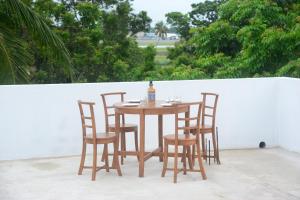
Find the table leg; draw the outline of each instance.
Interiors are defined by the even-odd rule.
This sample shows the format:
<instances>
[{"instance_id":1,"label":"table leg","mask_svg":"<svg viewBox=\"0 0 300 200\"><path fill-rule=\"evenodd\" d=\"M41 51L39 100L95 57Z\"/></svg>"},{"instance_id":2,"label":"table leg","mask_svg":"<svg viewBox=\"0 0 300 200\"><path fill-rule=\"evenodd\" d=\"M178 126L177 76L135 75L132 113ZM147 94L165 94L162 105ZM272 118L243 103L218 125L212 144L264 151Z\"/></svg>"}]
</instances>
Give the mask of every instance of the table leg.
<instances>
[{"instance_id":1,"label":"table leg","mask_svg":"<svg viewBox=\"0 0 300 200\"><path fill-rule=\"evenodd\" d=\"M159 134L158 136L160 152L159 161L162 162L163 160L163 117L162 115L158 115L158 134Z\"/></svg>"},{"instance_id":2,"label":"table leg","mask_svg":"<svg viewBox=\"0 0 300 200\"><path fill-rule=\"evenodd\" d=\"M140 142L139 159L139 177L144 177L144 161L145 145L145 115L146 114L142 113L140 115Z\"/></svg>"},{"instance_id":3,"label":"table leg","mask_svg":"<svg viewBox=\"0 0 300 200\"><path fill-rule=\"evenodd\" d=\"M191 153L191 147L189 146L188 145L186 153L188 153L187 159L188 157L189 168L191 169L193 168ZM189 118L190 116L190 107L186 113L185 111L185 118ZM185 127L189 127L190 126L190 122L191 121L187 120L185 122ZM187 130L186 129L185 134L190 134L190 132L191 131Z\"/></svg>"},{"instance_id":4,"label":"table leg","mask_svg":"<svg viewBox=\"0 0 300 200\"><path fill-rule=\"evenodd\" d=\"M117 112L115 112L115 133L117 136L117 140L116 149L113 151L119 150L119 141L120 125L120 114ZM118 165L116 165L117 163L115 162L119 162L119 159L116 159L114 155L112 163L112 167L114 168ZM119 156L118 153L117 151L117 155ZM115 151L114 154L116 153Z\"/></svg>"}]
</instances>

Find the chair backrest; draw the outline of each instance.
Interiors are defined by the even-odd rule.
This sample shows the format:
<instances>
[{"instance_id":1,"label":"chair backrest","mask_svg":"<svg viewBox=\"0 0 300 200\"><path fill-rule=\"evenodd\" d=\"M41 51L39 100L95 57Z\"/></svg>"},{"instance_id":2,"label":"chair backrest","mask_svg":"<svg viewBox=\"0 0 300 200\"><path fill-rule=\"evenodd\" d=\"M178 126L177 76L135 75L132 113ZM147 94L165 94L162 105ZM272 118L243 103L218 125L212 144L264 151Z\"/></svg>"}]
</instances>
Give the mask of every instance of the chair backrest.
<instances>
[{"instance_id":1,"label":"chair backrest","mask_svg":"<svg viewBox=\"0 0 300 200\"><path fill-rule=\"evenodd\" d=\"M188 107L188 109L177 109L177 111L175 114L175 146L178 145L178 134L181 129L186 135L190 134L190 130L195 129L195 125L193 123L192 127L190 121L196 121L197 132L196 136L198 140L199 138L200 124L202 105L203 105L202 102L191 102L193 103L189 103L179 104L182 105L187 105ZM197 109L196 115L195 116L191 116L191 109L192 107L196 107ZM183 113L185 113L184 117L180 117L179 115ZM179 124L184 121L184 125Z\"/></svg>"},{"instance_id":2,"label":"chair backrest","mask_svg":"<svg viewBox=\"0 0 300 200\"><path fill-rule=\"evenodd\" d=\"M103 104L104 108L105 118L105 124L106 132L108 132L109 122L109 118L111 117L115 117L114 108L113 104L118 102L110 102L108 105L107 98L110 97L118 97L118 101L124 102L124 94L125 96L126 92L113 92L111 93L105 93L101 94ZM124 124L125 124L125 119L124 115L125 114L121 115L121 123Z\"/></svg>"},{"instance_id":3,"label":"chair backrest","mask_svg":"<svg viewBox=\"0 0 300 200\"><path fill-rule=\"evenodd\" d=\"M211 121L210 122L213 128L214 127L215 127L216 112L219 95L214 93L201 93L203 98L202 103L203 103L202 110L202 115L201 124L204 125L205 125L207 121Z\"/></svg>"},{"instance_id":4,"label":"chair backrest","mask_svg":"<svg viewBox=\"0 0 300 200\"><path fill-rule=\"evenodd\" d=\"M78 103L79 108L80 112L81 120L82 124L83 138L84 139L88 132L87 130L90 129L92 130L92 134L94 142L96 142L96 127L94 111L94 107L95 103L93 102L84 102L79 100ZM89 115L86 114L89 113Z\"/></svg>"}]
</instances>

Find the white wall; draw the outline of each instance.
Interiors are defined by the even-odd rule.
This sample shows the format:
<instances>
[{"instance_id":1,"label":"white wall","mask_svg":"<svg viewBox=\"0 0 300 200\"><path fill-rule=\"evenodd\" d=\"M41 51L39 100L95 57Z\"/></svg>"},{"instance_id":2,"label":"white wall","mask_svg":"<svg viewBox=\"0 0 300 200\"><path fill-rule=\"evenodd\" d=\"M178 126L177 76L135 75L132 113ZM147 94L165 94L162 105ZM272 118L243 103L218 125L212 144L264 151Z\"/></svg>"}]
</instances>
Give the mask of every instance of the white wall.
<instances>
[{"instance_id":1,"label":"white wall","mask_svg":"<svg viewBox=\"0 0 300 200\"><path fill-rule=\"evenodd\" d=\"M280 94L279 98L278 115L279 133L278 137L280 146L291 151L300 152L300 94L300 79L284 78L279 79L279 94Z\"/></svg>"},{"instance_id":2,"label":"white wall","mask_svg":"<svg viewBox=\"0 0 300 200\"><path fill-rule=\"evenodd\" d=\"M0 119L0 160L55 156L72 155L80 154L81 148L81 125L77 103L78 99L96 101L96 110L97 130L104 131L104 114L99 94L104 92L121 91L127 91L127 99L145 97L148 82L123 82L121 83L70 84L0 86L0 108L1 112ZM297 118L292 116L292 112L298 104L300 96L300 92L293 83L300 80L293 80L283 85L278 86L278 82L286 81L275 78L261 78L256 79L199 80L189 81L168 81L154 82L158 99L165 99L169 97L180 96L186 101L199 100L201 92L207 91L219 93L220 95L217 117L217 124L219 131L220 148L224 149L241 148L256 148L260 141L265 141L269 147L279 145L279 141L284 141L279 135L279 131L284 131L278 122L279 115L289 115L289 119L283 122L290 127L288 131L289 137L283 142L283 146L287 148L292 145L291 149L299 151L299 140L293 142L293 136L296 132ZM149 116L146 120L146 146L151 149L157 146L157 117ZM278 100L278 91L289 93L284 87L289 87L293 86L291 90L297 90L296 98L291 99L291 94L286 95L286 99L281 98ZM172 131L174 124L172 117L164 117L164 123L165 133ZM279 109L277 101L289 103L289 110ZM131 115L127 121L138 123L138 118ZM132 138L128 137L128 143L132 147Z\"/></svg>"}]
</instances>

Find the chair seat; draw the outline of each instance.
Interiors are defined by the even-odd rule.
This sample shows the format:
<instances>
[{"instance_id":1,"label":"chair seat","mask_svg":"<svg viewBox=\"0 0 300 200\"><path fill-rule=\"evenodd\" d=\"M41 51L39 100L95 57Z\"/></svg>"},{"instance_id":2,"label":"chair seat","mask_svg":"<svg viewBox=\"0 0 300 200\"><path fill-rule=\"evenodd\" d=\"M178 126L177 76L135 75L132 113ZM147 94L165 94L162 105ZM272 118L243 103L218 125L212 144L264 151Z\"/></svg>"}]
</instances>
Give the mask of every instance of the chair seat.
<instances>
[{"instance_id":1,"label":"chair seat","mask_svg":"<svg viewBox=\"0 0 300 200\"><path fill-rule=\"evenodd\" d=\"M192 135L187 135L182 134L178 135L178 145L189 145L196 144L196 136ZM175 142L175 136L174 134L170 134L165 136L164 137L165 141L169 144L173 144L174 146Z\"/></svg>"},{"instance_id":2,"label":"chair seat","mask_svg":"<svg viewBox=\"0 0 300 200\"><path fill-rule=\"evenodd\" d=\"M121 131L130 132L132 132L138 129L136 128L139 127L135 124L126 123L124 124L120 124L120 127ZM115 124L110 124L109 127L109 131L114 132L115 132L115 128L116 128Z\"/></svg>"},{"instance_id":3,"label":"chair seat","mask_svg":"<svg viewBox=\"0 0 300 200\"><path fill-rule=\"evenodd\" d=\"M97 133L96 136L96 143L98 144L102 144L114 142L116 138L116 134L114 133ZM86 142L89 143L93 143L93 135L91 134L87 134L85 138Z\"/></svg>"}]
</instances>

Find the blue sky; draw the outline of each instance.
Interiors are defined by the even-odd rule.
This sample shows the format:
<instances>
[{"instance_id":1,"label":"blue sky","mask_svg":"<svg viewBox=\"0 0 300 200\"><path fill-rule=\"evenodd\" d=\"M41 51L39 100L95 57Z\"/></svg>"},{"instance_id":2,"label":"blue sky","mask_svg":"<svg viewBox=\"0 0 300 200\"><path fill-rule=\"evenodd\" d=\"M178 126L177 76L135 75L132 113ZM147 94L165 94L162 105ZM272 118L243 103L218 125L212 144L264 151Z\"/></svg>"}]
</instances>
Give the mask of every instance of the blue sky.
<instances>
[{"instance_id":1,"label":"blue sky","mask_svg":"<svg viewBox=\"0 0 300 200\"><path fill-rule=\"evenodd\" d=\"M154 24L159 21L164 20L165 20L165 17L164 17L166 13L174 11L178 11L183 13L187 13L191 10L191 6L189 6L193 3L197 3L205 1L203 0L134 0L132 3L135 12L139 12L139 11L143 10L147 11L148 15L152 18Z\"/></svg>"}]
</instances>

